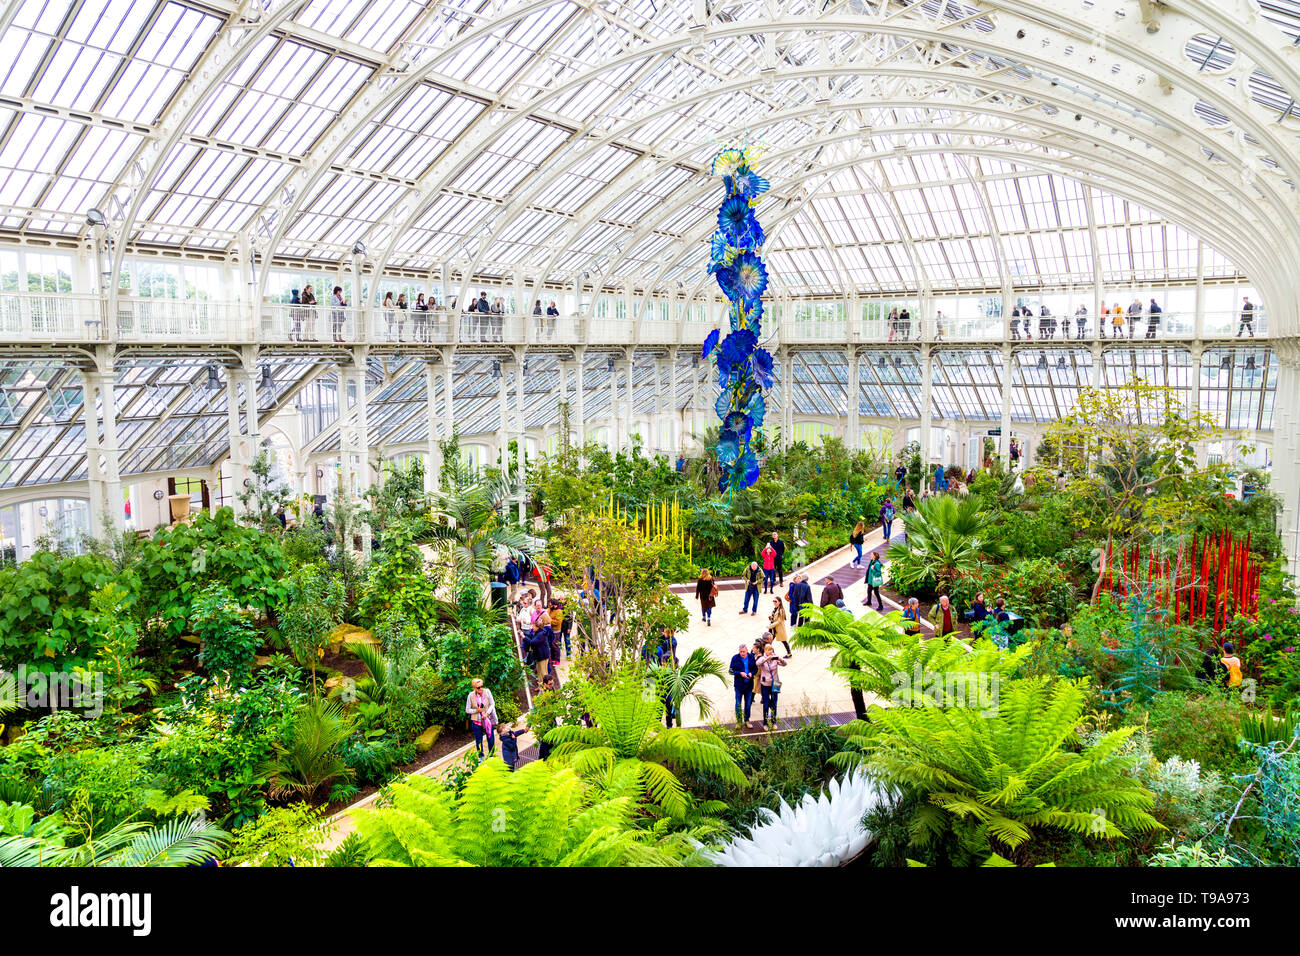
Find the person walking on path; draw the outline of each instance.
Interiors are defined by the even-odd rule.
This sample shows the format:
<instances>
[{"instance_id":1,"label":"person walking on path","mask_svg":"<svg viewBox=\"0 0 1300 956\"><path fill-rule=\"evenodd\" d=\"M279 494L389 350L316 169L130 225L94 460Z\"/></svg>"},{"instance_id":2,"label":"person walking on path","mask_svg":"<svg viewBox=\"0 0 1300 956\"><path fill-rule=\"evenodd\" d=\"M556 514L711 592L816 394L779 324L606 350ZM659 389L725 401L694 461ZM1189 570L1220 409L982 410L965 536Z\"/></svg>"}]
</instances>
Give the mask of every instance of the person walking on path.
<instances>
[{"instance_id":1,"label":"person walking on path","mask_svg":"<svg viewBox=\"0 0 1300 956\"><path fill-rule=\"evenodd\" d=\"M953 633L956 629L954 612L947 594L941 596L931 610L930 618L935 624L936 635L941 637Z\"/></svg>"},{"instance_id":2,"label":"person walking on path","mask_svg":"<svg viewBox=\"0 0 1300 956\"><path fill-rule=\"evenodd\" d=\"M787 665L785 660L777 657L770 643L764 647L764 655L758 665L761 700L763 711L763 723L769 727L777 722L777 702L781 685L779 669Z\"/></svg>"},{"instance_id":3,"label":"person walking on path","mask_svg":"<svg viewBox=\"0 0 1300 956\"><path fill-rule=\"evenodd\" d=\"M921 618L918 598L910 597L902 615L904 622L904 632L909 635L920 635L922 631Z\"/></svg>"},{"instance_id":4,"label":"person walking on path","mask_svg":"<svg viewBox=\"0 0 1300 956\"><path fill-rule=\"evenodd\" d=\"M787 591L786 599L790 610L790 624L793 628L801 623L803 605L812 603L812 593L804 575L795 575Z\"/></svg>"},{"instance_id":5,"label":"person walking on path","mask_svg":"<svg viewBox=\"0 0 1300 956\"><path fill-rule=\"evenodd\" d=\"M771 533L770 545L776 553L774 564L778 584L784 584L784 557L786 546L784 541L780 539L779 533L776 530Z\"/></svg>"},{"instance_id":6,"label":"person walking on path","mask_svg":"<svg viewBox=\"0 0 1300 956\"><path fill-rule=\"evenodd\" d=\"M892 525L895 515L895 508L891 498L887 496L882 502L879 514L882 530L884 543L888 544L892 535Z\"/></svg>"},{"instance_id":7,"label":"person walking on path","mask_svg":"<svg viewBox=\"0 0 1300 956\"><path fill-rule=\"evenodd\" d=\"M473 678L472 688L467 697L465 712L471 719L477 751L480 757L484 757L483 742L486 737L488 745L487 756L491 756L495 750L494 728L497 722L497 716L492 692L485 687L481 678Z\"/></svg>"},{"instance_id":8,"label":"person walking on path","mask_svg":"<svg viewBox=\"0 0 1300 956\"><path fill-rule=\"evenodd\" d=\"M761 551L764 583L764 593L773 593L776 581L776 551L769 540Z\"/></svg>"},{"instance_id":9,"label":"person walking on path","mask_svg":"<svg viewBox=\"0 0 1300 956\"><path fill-rule=\"evenodd\" d=\"M788 632L785 614L785 605L779 596L774 598L774 604L772 612L769 618L770 630L773 642L779 641L784 645L786 659L790 658L792 654L788 638Z\"/></svg>"},{"instance_id":10,"label":"person walking on path","mask_svg":"<svg viewBox=\"0 0 1300 956\"><path fill-rule=\"evenodd\" d=\"M711 626L711 616L716 603L718 591L716 584L710 571L702 568L696 587L696 596L700 604L702 616L702 620L707 626Z\"/></svg>"},{"instance_id":11,"label":"person walking on path","mask_svg":"<svg viewBox=\"0 0 1300 956\"><path fill-rule=\"evenodd\" d=\"M508 728L500 731L499 735L503 760L512 772L516 769L519 756L518 744L517 739L524 734L525 730Z\"/></svg>"},{"instance_id":12,"label":"person walking on path","mask_svg":"<svg viewBox=\"0 0 1300 956\"><path fill-rule=\"evenodd\" d=\"M843 592L841 587L836 583L832 577L828 576L824 580L824 585L820 600L820 607L825 607L830 606L843 599Z\"/></svg>"},{"instance_id":13,"label":"person walking on path","mask_svg":"<svg viewBox=\"0 0 1300 956\"><path fill-rule=\"evenodd\" d=\"M867 586L867 596L861 603L869 607L874 593L876 604L876 610L883 613L883 603L880 590L883 583L883 563L878 552L872 552L871 558L868 563L864 580Z\"/></svg>"},{"instance_id":14,"label":"person walking on path","mask_svg":"<svg viewBox=\"0 0 1300 956\"><path fill-rule=\"evenodd\" d=\"M743 615L748 612L752 615L756 615L759 603L760 589L763 574L756 561L752 561L747 569L745 577L746 585L742 609L739 614ZM752 597L753 609L749 610Z\"/></svg>"},{"instance_id":15,"label":"person walking on path","mask_svg":"<svg viewBox=\"0 0 1300 956\"><path fill-rule=\"evenodd\" d=\"M856 568L860 567L863 555L863 546L865 539L865 525L863 521L859 520L854 527L849 539L850 543L855 549L855 558L852 563L852 567Z\"/></svg>"},{"instance_id":16,"label":"person walking on path","mask_svg":"<svg viewBox=\"0 0 1300 956\"><path fill-rule=\"evenodd\" d=\"M756 667L748 646L742 643L730 663L730 672L733 677L733 687L735 699L736 722L738 728L743 725L746 729L752 729L751 718L754 682Z\"/></svg>"}]
</instances>

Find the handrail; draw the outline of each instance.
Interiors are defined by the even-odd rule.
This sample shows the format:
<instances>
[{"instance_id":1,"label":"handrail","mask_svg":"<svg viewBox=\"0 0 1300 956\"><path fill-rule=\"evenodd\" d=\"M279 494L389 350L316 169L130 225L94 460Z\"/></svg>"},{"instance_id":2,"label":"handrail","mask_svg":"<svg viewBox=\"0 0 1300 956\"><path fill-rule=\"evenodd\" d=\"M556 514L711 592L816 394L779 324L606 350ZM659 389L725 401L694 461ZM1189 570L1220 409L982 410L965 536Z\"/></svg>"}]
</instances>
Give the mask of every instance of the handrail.
<instances>
[{"instance_id":1,"label":"handrail","mask_svg":"<svg viewBox=\"0 0 1300 956\"><path fill-rule=\"evenodd\" d=\"M288 346L313 343L395 346L557 346L664 347L702 342L718 322L685 317L628 319L579 315L489 314L439 310L419 311L373 306L359 308L267 302L254 314L242 302L119 296L116 315L107 320L103 297L62 292L1 292L0 297L0 344L86 344L169 345L182 344ZM1202 312L1199 325L1193 312L1163 312L1153 324L1146 313L1131 315L988 316L959 318L847 318L823 314L783 316L775 309L763 324L765 346L966 345L972 346L1165 341L1204 342L1270 338L1269 313L1257 307L1243 325L1240 310Z\"/></svg>"}]
</instances>

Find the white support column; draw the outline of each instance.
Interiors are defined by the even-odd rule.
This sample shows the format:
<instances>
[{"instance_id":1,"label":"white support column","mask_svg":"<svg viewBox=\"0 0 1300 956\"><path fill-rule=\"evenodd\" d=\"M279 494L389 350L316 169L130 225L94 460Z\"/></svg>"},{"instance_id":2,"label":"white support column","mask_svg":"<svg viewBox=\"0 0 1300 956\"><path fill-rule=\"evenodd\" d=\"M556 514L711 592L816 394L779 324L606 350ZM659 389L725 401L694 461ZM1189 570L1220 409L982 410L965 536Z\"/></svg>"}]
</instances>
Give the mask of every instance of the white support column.
<instances>
[{"instance_id":1,"label":"white support column","mask_svg":"<svg viewBox=\"0 0 1300 956\"><path fill-rule=\"evenodd\" d=\"M931 345L926 344L921 346L921 368L922 382L919 413L920 417L920 440L923 465L929 468L931 449L930 444L932 417L931 393L932 389L932 367L933 357Z\"/></svg>"},{"instance_id":2,"label":"white support column","mask_svg":"<svg viewBox=\"0 0 1300 956\"><path fill-rule=\"evenodd\" d=\"M497 441L498 455L497 461L503 476L508 475L509 463L509 418L508 377L509 371L507 363L501 362L497 367L499 374L497 378L498 386L499 421Z\"/></svg>"},{"instance_id":3,"label":"white support column","mask_svg":"<svg viewBox=\"0 0 1300 956\"><path fill-rule=\"evenodd\" d=\"M1189 411L1194 415L1200 412L1201 408L1200 394L1201 390L1201 368L1203 353L1203 346L1198 342L1190 347L1189 354L1191 384L1189 398ZM1208 448L1205 442L1197 442L1194 447L1195 460L1198 467L1204 467L1208 459ZM1198 316L1201 311L1198 307Z\"/></svg>"},{"instance_id":4,"label":"white support column","mask_svg":"<svg viewBox=\"0 0 1300 956\"><path fill-rule=\"evenodd\" d=\"M633 360L630 352L623 362L626 374L625 393L622 411L622 433L625 437L625 441L631 446L631 442L633 418L634 388L634 375Z\"/></svg>"},{"instance_id":5,"label":"white support column","mask_svg":"<svg viewBox=\"0 0 1300 956\"><path fill-rule=\"evenodd\" d=\"M654 449L656 453L662 453L666 451L662 446L660 439L661 429L660 425L664 418L667 404L665 391L666 377L662 359L657 357L653 360L654 382L654 411L652 418L650 440L647 444Z\"/></svg>"},{"instance_id":6,"label":"white support column","mask_svg":"<svg viewBox=\"0 0 1300 956\"><path fill-rule=\"evenodd\" d=\"M516 397L517 473L517 493L518 497L517 508L518 519L521 524L526 520L526 437L525 414L526 405L525 394L525 367L527 363L526 355L521 348L516 366Z\"/></svg>"},{"instance_id":7,"label":"white support column","mask_svg":"<svg viewBox=\"0 0 1300 956\"><path fill-rule=\"evenodd\" d=\"M1300 413L1297 409L1300 402L1300 349L1292 342L1278 343L1278 377L1275 407L1273 462L1270 487L1281 499L1282 505L1278 525L1283 551L1287 557L1286 568L1293 576L1300 575Z\"/></svg>"},{"instance_id":8,"label":"white support column","mask_svg":"<svg viewBox=\"0 0 1300 956\"><path fill-rule=\"evenodd\" d=\"M608 417L608 444L611 454L616 453L620 446L618 438L618 393L617 388L618 368L616 360L609 359L606 364L610 378L610 391Z\"/></svg>"},{"instance_id":9,"label":"white support column","mask_svg":"<svg viewBox=\"0 0 1300 956\"><path fill-rule=\"evenodd\" d=\"M1205 309L1204 258L1204 242L1197 240L1197 265L1195 295L1194 338L1199 342L1203 337L1204 331Z\"/></svg>"},{"instance_id":10,"label":"white support column","mask_svg":"<svg viewBox=\"0 0 1300 956\"><path fill-rule=\"evenodd\" d=\"M424 490L431 494L439 491L439 478L442 464L436 389L438 381L438 369L432 362L426 362L425 367L426 395L426 413L428 433L428 445L425 475Z\"/></svg>"},{"instance_id":11,"label":"white support column","mask_svg":"<svg viewBox=\"0 0 1300 956\"><path fill-rule=\"evenodd\" d=\"M669 352L669 378L668 411L671 424L669 429L670 457L675 460L681 453L681 425L677 400L679 381L678 375L679 349L673 347Z\"/></svg>"},{"instance_id":12,"label":"white support column","mask_svg":"<svg viewBox=\"0 0 1300 956\"><path fill-rule=\"evenodd\" d=\"M999 440L997 444L998 452L1004 465L1010 469L1010 443L1011 421L1012 381L1014 357L1010 346L1004 345L1002 349L1002 360L1003 368L1001 386L1001 412Z\"/></svg>"},{"instance_id":13,"label":"white support column","mask_svg":"<svg viewBox=\"0 0 1300 956\"><path fill-rule=\"evenodd\" d=\"M251 468L255 458L257 441L256 400L252 375L241 365L227 367L228 432L230 451L230 471L232 485L230 499L231 506L237 516L242 515L244 509L238 497L246 491L245 482L251 482L252 475Z\"/></svg>"},{"instance_id":14,"label":"white support column","mask_svg":"<svg viewBox=\"0 0 1300 956\"><path fill-rule=\"evenodd\" d=\"M85 420L90 508L90 534L98 538L108 530L118 534L123 528L123 500L119 469L119 452L116 427L115 372L83 371L83 406Z\"/></svg>"},{"instance_id":15,"label":"white support column","mask_svg":"<svg viewBox=\"0 0 1300 956\"><path fill-rule=\"evenodd\" d=\"M861 448L860 433L860 361L856 347L851 345L847 350L846 355L848 363L847 404L847 428L846 445L849 450L855 452Z\"/></svg>"},{"instance_id":16,"label":"white support column","mask_svg":"<svg viewBox=\"0 0 1300 956\"><path fill-rule=\"evenodd\" d=\"M584 461L581 451L586 445L587 437L586 427L585 384L585 349L579 347L574 349L575 359L575 406L576 414L572 416L575 426L575 442L580 451L580 461Z\"/></svg>"},{"instance_id":17,"label":"white support column","mask_svg":"<svg viewBox=\"0 0 1300 956\"><path fill-rule=\"evenodd\" d=\"M443 440L450 440L454 432L455 420L454 395L454 350L448 349L442 353L443 363L443 406L444 424L442 436ZM457 461L453 464L459 468L461 462ZM442 459L441 449L438 457Z\"/></svg>"}]
</instances>

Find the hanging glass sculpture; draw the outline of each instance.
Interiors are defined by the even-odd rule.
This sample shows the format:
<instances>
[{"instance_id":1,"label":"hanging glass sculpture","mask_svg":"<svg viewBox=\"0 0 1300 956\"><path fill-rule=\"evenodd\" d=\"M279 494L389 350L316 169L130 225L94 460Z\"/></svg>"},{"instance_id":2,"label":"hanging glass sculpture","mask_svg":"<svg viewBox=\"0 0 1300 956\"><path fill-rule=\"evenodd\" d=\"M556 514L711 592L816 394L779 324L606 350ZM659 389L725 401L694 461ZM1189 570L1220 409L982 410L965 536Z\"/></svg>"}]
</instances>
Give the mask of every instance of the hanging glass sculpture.
<instances>
[{"instance_id":1,"label":"hanging glass sculpture","mask_svg":"<svg viewBox=\"0 0 1300 956\"><path fill-rule=\"evenodd\" d=\"M730 302L730 333L719 341L720 330L711 331L703 346L703 356L716 366L720 395L714 407L722 423L715 452L723 471L718 486L722 492L752 486L758 478L759 464L752 447L761 434L765 411L763 391L773 385L773 357L758 345L761 331L762 295L767 285L767 273L759 250L766 239L754 211L769 183L752 169L758 150L745 147L723 149L713 158L712 174L722 177L727 192L719 210L716 230L711 237L709 270Z\"/></svg>"}]
</instances>

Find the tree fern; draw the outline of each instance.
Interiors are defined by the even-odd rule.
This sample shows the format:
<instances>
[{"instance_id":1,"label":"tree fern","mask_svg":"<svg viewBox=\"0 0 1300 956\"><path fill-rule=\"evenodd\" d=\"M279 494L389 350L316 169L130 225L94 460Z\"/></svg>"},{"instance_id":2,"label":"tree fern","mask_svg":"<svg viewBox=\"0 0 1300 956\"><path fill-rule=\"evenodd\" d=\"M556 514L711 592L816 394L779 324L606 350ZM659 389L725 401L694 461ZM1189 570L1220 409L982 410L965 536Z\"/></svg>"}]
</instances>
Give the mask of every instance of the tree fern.
<instances>
[{"instance_id":1,"label":"tree fern","mask_svg":"<svg viewBox=\"0 0 1300 956\"><path fill-rule=\"evenodd\" d=\"M996 716L985 716L974 710L898 707L881 712L871 733L860 735L869 767L887 783L916 792L928 804L912 820L913 844L925 845L951 831L964 851L976 857L1016 850L1043 827L1111 839L1161 828L1149 812L1154 798L1130 774L1137 757L1120 753L1120 746L1134 728L1115 731L1081 750L1070 749L1076 741L1075 730L1087 696L1087 684L1039 679L1011 681L1002 685Z\"/></svg>"},{"instance_id":2,"label":"tree fern","mask_svg":"<svg viewBox=\"0 0 1300 956\"><path fill-rule=\"evenodd\" d=\"M569 767L557 767L541 760L526 764L513 774L501 762L485 762L471 775L460 796L419 775L391 787L391 806L355 811L356 832L364 839L373 865L396 866L597 866L668 865L698 861L698 847L676 835L666 838L634 826L640 785L627 779L612 781L625 791L615 797L600 793Z\"/></svg>"},{"instance_id":3,"label":"tree fern","mask_svg":"<svg viewBox=\"0 0 1300 956\"><path fill-rule=\"evenodd\" d=\"M584 686L583 699L595 724L593 728L562 726L548 732L544 740L556 746L550 759L561 764L570 764L583 777L609 772L624 761L638 772L650 801L668 815L682 820L689 810L689 798L673 768L689 768L742 787L748 782L721 740L713 733L699 729L665 728L662 724L663 706L653 681L645 681L638 670L632 667L619 671L607 685Z\"/></svg>"}]
</instances>

